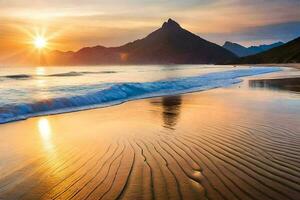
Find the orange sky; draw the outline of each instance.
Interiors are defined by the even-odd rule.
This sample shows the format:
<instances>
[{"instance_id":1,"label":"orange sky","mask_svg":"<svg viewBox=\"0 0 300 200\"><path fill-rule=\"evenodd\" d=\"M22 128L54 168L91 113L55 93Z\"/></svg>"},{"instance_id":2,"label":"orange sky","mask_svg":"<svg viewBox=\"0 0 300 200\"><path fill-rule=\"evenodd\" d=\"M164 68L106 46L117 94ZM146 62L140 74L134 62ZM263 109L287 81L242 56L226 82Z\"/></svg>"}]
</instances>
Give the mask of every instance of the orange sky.
<instances>
[{"instance_id":1,"label":"orange sky","mask_svg":"<svg viewBox=\"0 0 300 200\"><path fill-rule=\"evenodd\" d=\"M36 0L14 0L6 1L0 0L1 11L0 16L0 58L22 51L32 51L34 47L30 43L35 35L44 31L45 37L49 39L49 48L66 51L71 50L77 50L84 46L102 45L107 46L117 46L142 37L161 26L164 21L171 17L177 21L185 28L207 39L220 44L227 40L244 44L270 43L279 40L286 41L300 34L300 29L294 27L300 24L300 0L201 0L188 0L184 2L177 0L172 1L158 0L150 1L146 0L112 1L94 0L54 0L50 1ZM286 35L286 26L293 26ZM273 29L278 32L272 34Z\"/></svg>"}]
</instances>

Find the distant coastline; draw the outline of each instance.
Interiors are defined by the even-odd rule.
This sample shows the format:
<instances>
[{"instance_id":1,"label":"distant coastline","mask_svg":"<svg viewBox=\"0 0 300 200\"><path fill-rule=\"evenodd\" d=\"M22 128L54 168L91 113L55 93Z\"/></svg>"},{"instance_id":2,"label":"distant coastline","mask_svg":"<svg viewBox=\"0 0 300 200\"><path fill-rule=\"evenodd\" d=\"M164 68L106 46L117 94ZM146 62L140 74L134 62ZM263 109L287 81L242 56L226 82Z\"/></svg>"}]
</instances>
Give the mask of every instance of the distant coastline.
<instances>
[{"instance_id":1,"label":"distant coastline","mask_svg":"<svg viewBox=\"0 0 300 200\"><path fill-rule=\"evenodd\" d=\"M240 66L248 66L252 65L250 66L265 67L276 67L274 66L279 67L285 67L299 69L300 71L300 63L271 63L267 64L237 64Z\"/></svg>"}]
</instances>

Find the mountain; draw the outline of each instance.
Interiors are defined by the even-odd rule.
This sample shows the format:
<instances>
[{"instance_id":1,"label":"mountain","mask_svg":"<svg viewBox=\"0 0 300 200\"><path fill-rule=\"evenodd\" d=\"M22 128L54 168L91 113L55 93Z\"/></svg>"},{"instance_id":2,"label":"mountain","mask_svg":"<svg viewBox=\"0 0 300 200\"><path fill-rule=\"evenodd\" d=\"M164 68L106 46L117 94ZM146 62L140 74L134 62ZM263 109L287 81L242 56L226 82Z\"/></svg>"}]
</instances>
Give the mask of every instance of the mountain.
<instances>
[{"instance_id":1,"label":"mountain","mask_svg":"<svg viewBox=\"0 0 300 200\"><path fill-rule=\"evenodd\" d=\"M248 47L249 50L255 52L255 54L260 53L264 51L266 51L273 48L283 45L284 43L280 41L281 42L277 42L272 44L266 45L267 44L256 46L254 46Z\"/></svg>"},{"instance_id":2,"label":"mountain","mask_svg":"<svg viewBox=\"0 0 300 200\"><path fill-rule=\"evenodd\" d=\"M212 64L220 62L225 62L236 58L236 56L231 52L218 45L205 40L198 36L184 29L176 22L170 19L162 25L162 27L148 35L147 37L131 42L119 47L110 47L108 48L103 46L87 47L83 48L76 52L60 52L56 51L52 53L47 60L48 64L73 65L85 65L108 64Z\"/></svg>"},{"instance_id":3,"label":"mountain","mask_svg":"<svg viewBox=\"0 0 300 200\"><path fill-rule=\"evenodd\" d=\"M284 44L283 42L278 42L268 45L264 45L254 46L248 47L248 48L236 43L231 43L233 42L226 41L223 46L223 47L232 52L239 57L243 57L247 56L252 55L263 52L276 47L280 46Z\"/></svg>"},{"instance_id":4,"label":"mountain","mask_svg":"<svg viewBox=\"0 0 300 200\"><path fill-rule=\"evenodd\" d=\"M252 53L248 50L249 49L239 44L230 42L228 41L226 41L223 46L223 48L224 48L230 51L236 55L240 57L246 56L251 54Z\"/></svg>"},{"instance_id":5,"label":"mountain","mask_svg":"<svg viewBox=\"0 0 300 200\"><path fill-rule=\"evenodd\" d=\"M241 58L236 61L236 63L254 64L267 63L300 63L300 37L297 38L283 45L258 54Z\"/></svg>"}]
</instances>

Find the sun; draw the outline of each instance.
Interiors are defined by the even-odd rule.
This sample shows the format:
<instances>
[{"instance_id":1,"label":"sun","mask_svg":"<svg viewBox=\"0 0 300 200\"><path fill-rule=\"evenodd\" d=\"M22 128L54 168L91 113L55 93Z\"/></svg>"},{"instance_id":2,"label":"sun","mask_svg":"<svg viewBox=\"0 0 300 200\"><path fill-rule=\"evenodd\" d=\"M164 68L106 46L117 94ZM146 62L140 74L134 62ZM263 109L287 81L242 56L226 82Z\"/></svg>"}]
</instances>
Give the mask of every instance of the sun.
<instances>
[{"instance_id":1,"label":"sun","mask_svg":"<svg viewBox=\"0 0 300 200\"><path fill-rule=\"evenodd\" d=\"M47 46L47 42L46 38L45 38L41 36L38 36L34 38L34 43L33 41L34 46L38 49L42 49L46 47Z\"/></svg>"}]
</instances>

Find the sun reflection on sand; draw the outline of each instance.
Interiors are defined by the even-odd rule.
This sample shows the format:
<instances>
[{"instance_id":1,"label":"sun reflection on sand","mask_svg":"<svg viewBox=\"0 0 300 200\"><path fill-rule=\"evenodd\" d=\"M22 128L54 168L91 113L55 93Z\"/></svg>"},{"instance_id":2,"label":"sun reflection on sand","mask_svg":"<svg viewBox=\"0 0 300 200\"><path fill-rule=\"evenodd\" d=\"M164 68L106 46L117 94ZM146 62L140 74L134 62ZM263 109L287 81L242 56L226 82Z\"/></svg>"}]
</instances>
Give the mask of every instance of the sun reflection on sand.
<instances>
[{"instance_id":1,"label":"sun reflection on sand","mask_svg":"<svg viewBox=\"0 0 300 200\"><path fill-rule=\"evenodd\" d=\"M54 150L54 146L52 142L52 133L51 124L50 124L48 119L46 118L42 118L38 120L38 128L43 144L44 147L46 151L52 152Z\"/></svg>"},{"instance_id":2,"label":"sun reflection on sand","mask_svg":"<svg viewBox=\"0 0 300 200\"><path fill-rule=\"evenodd\" d=\"M64 161L63 157L62 156L62 152L57 149L57 145L54 141L54 135L53 126L50 119L46 117L43 117L37 120L37 126L39 134L41 141L41 146L44 157L43 162L46 163L43 167L45 169L49 169L53 171L57 170L58 166L61 166ZM49 185L54 182L60 181L60 179L64 174L65 172L61 173L59 173L53 174L44 180L47 185Z\"/></svg>"}]
</instances>

